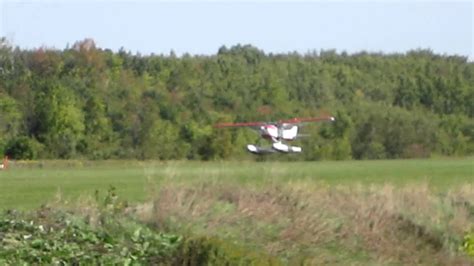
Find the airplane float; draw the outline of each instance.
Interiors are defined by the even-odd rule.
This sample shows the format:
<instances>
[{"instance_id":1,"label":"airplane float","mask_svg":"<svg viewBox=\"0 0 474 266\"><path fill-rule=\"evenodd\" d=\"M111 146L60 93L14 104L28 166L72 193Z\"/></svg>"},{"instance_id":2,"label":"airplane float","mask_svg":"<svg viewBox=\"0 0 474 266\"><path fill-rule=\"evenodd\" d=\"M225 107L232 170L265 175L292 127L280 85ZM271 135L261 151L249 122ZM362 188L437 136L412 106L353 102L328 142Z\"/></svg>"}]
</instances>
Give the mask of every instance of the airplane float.
<instances>
[{"instance_id":1,"label":"airplane float","mask_svg":"<svg viewBox=\"0 0 474 266\"><path fill-rule=\"evenodd\" d=\"M220 123L215 125L216 128L237 127L249 127L259 132L262 138L272 141L272 145L269 147L260 147L253 144L247 145L247 150L254 154L263 154L276 152L287 153L301 153L303 148L296 146L291 146L283 142L286 141L291 141L304 135L298 135L298 130L300 125L311 122L335 121L335 118L331 116L324 116L326 117L304 118L296 118L285 120L280 120L276 122L252 122L230 123Z\"/></svg>"}]
</instances>

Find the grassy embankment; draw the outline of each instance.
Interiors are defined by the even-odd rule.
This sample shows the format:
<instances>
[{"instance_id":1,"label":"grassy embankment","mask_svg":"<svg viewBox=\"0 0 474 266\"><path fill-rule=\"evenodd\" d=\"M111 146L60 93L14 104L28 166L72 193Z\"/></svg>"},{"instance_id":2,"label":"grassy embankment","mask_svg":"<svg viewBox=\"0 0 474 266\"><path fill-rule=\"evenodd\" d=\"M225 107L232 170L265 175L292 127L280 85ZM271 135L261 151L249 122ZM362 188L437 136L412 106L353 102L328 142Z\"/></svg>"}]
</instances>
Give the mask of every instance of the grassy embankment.
<instances>
[{"instance_id":1,"label":"grassy embankment","mask_svg":"<svg viewBox=\"0 0 474 266\"><path fill-rule=\"evenodd\" d=\"M89 224L97 224L101 215L94 198L94 190L104 192L111 185L117 188L118 196L135 204L119 204L119 214L145 224L158 231L196 237L209 236L264 254L276 257L283 263L386 265L441 264L467 264L472 263L460 249L464 236L474 227L474 176L472 159L328 162L302 163L269 163L235 162L213 163L185 162L162 163L150 162L129 162L125 164L118 162L95 163L61 162L46 162L41 168L18 164L1 174L1 203L4 208L34 208L45 201L54 209L66 209L87 220Z\"/></svg>"}]
</instances>

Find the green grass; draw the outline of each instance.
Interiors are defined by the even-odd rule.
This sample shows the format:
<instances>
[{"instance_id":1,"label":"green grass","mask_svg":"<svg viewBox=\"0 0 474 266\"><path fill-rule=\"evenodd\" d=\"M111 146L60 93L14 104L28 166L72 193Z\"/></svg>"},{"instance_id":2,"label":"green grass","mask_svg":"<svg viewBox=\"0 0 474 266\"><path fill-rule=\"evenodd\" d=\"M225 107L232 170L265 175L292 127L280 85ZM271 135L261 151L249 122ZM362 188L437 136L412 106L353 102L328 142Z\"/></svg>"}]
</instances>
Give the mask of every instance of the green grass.
<instances>
[{"instance_id":1,"label":"green grass","mask_svg":"<svg viewBox=\"0 0 474 266\"><path fill-rule=\"evenodd\" d=\"M151 184L158 183L164 179L182 182L197 181L223 181L233 183L246 183L265 184L271 181L286 181L300 180L331 185L372 184L381 184L390 183L398 186L424 182L438 189L444 189L474 182L474 157L458 159L396 160L364 161L345 161L299 162L264 162L258 163L250 161L238 162L167 162L111 161L99 162L63 161L21 162L11 163L8 170L0 172L0 208L30 209L35 208L53 199L58 191L64 197L72 200L81 195L93 195L96 190L106 191L109 186L115 186L122 197L132 201L142 201L146 199Z\"/></svg>"}]
</instances>

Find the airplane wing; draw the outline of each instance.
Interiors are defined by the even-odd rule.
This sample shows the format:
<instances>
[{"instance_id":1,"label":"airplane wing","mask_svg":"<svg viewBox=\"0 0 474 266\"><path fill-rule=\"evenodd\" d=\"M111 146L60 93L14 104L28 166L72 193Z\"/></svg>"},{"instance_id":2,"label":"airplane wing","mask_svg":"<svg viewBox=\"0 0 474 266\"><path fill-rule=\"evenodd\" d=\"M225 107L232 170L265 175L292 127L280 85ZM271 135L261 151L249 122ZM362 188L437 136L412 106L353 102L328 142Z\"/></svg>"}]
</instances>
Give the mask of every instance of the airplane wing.
<instances>
[{"instance_id":1,"label":"airplane wing","mask_svg":"<svg viewBox=\"0 0 474 266\"><path fill-rule=\"evenodd\" d=\"M312 122L331 121L335 121L335 118L331 116L324 116L324 117L302 118L295 118L284 120L280 120L277 122L248 122L226 123L219 123L214 125L214 127L218 128L231 127L258 127L270 124L291 124L300 125L306 123Z\"/></svg>"},{"instance_id":2,"label":"airplane wing","mask_svg":"<svg viewBox=\"0 0 474 266\"><path fill-rule=\"evenodd\" d=\"M300 125L305 123L314 122L331 121L329 122L335 121L335 118L332 116L325 116L321 117L305 118L296 118L285 120L280 120L279 123L282 124L295 124Z\"/></svg>"},{"instance_id":3,"label":"airplane wing","mask_svg":"<svg viewBox=\"0 0 474 266\"><path fill-rule=\"evenodd\" d=\"M238 123L219 123L214 125L215 128L234 127L259 127L268 124L267 122L242 122Z\"/></svg>"}]
</instances>

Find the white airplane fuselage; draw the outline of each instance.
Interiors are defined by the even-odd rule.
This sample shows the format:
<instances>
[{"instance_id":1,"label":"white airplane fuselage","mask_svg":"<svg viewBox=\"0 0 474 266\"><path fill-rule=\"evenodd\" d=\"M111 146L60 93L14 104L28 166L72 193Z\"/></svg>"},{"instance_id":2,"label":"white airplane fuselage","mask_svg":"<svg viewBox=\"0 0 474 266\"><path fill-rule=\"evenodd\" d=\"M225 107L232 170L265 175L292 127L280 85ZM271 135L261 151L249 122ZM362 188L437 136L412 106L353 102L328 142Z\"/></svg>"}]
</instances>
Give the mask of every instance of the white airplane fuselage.
<instances>
[{"instance_id":1,"label":"white airplane fuselage","mask_svg":"<svg viewBox=\"0 0 474 266\"><path fill-rule=\"evenodd\" d=\"M272 146L269 148L262 148L251 144L247 146L247 151L258 154L269 153L273 152L292 153L298 153L302 151L301 147L292 146L282 143L282 141L290 141L296 139L298 135L298 126L289 124L287 125L282 125L279 127L275 125L271 124L269 125L265 125L260 127L260 133L263 138L268 139L272 141Z\"/></svg>"},{"instance_id":2,"label":"white airplane fuselage","mask_svg":"<svg viewBox=\"0 0 474 266\"><path fill-rule=\"evenodd\" d=\"M298 126L294 125L282 125L280 128L275 125L265 125L260 127L261 136L264 138L273 140L273 142L275 142L279 140L295 140L298 134Z\"/></svg>"}]
</instances>

